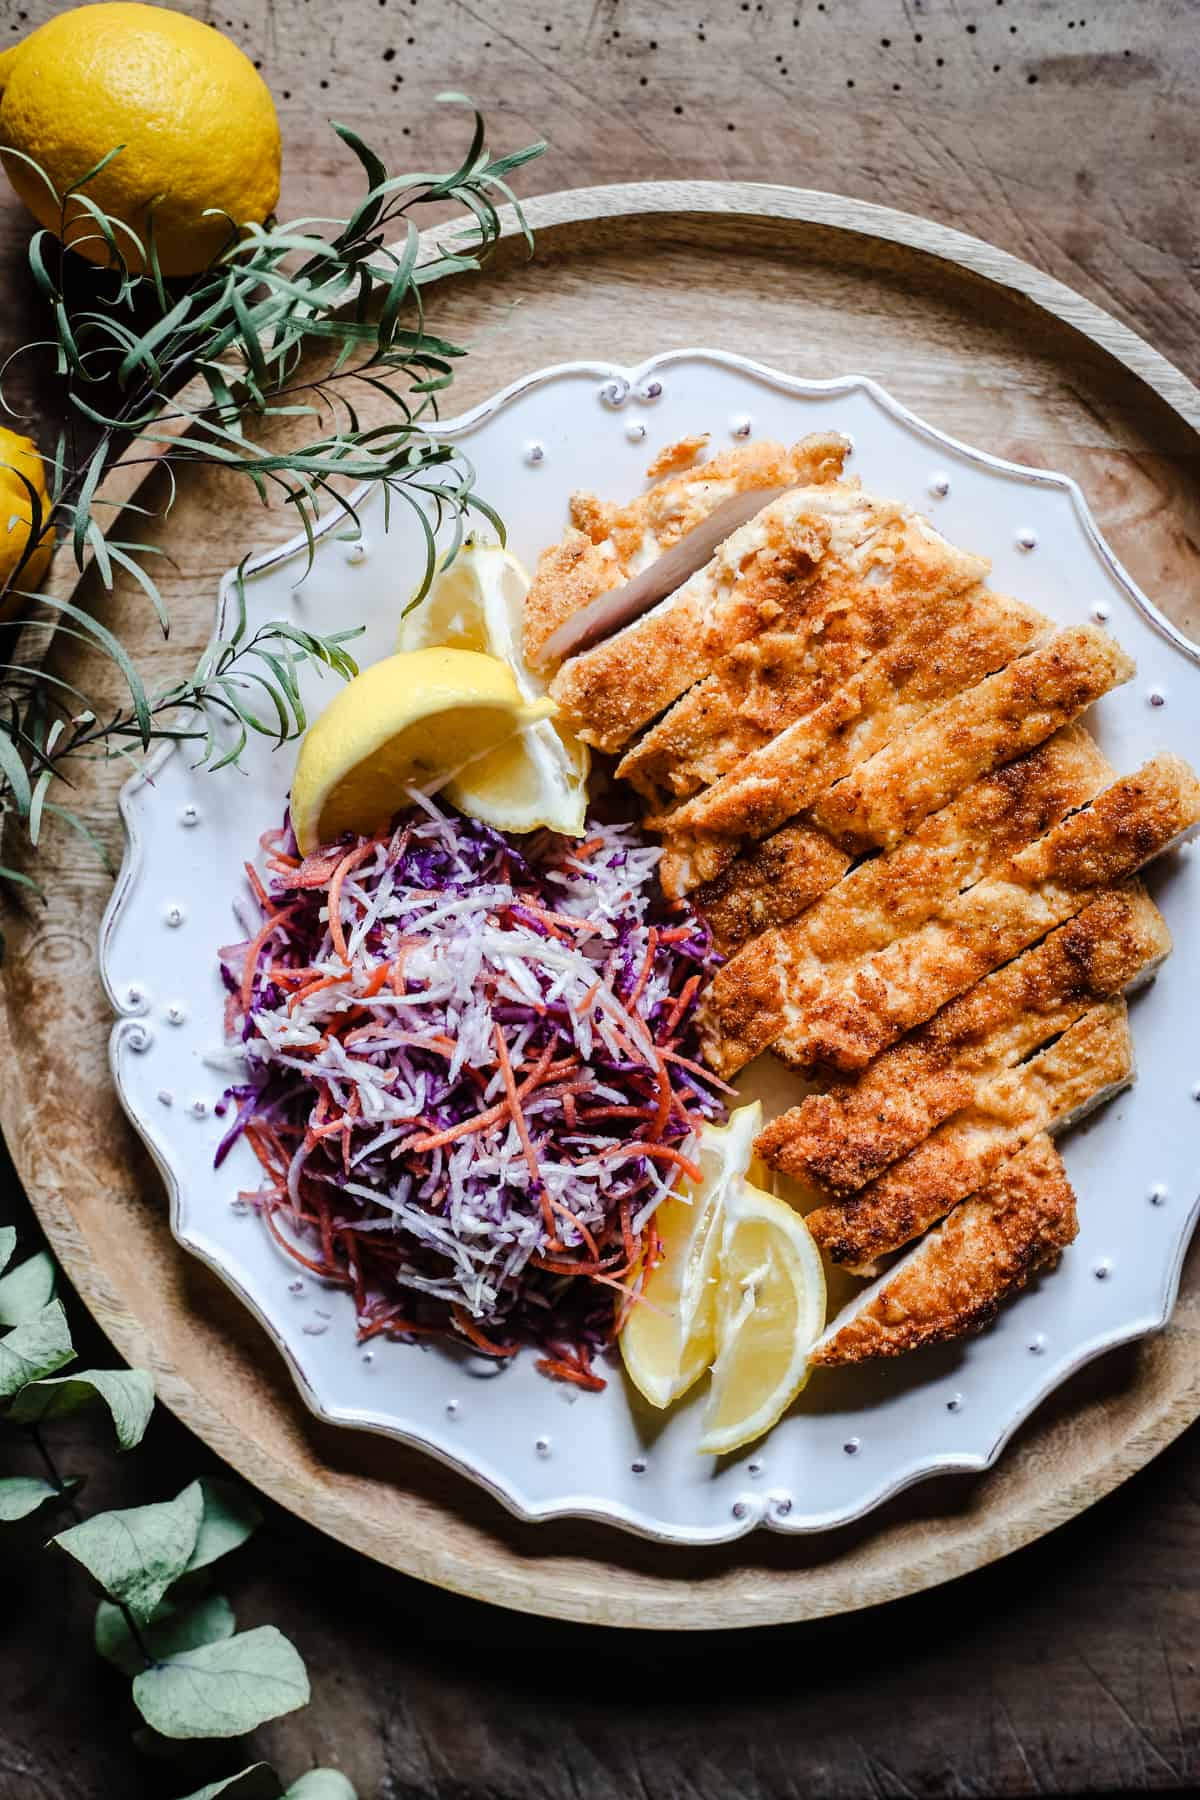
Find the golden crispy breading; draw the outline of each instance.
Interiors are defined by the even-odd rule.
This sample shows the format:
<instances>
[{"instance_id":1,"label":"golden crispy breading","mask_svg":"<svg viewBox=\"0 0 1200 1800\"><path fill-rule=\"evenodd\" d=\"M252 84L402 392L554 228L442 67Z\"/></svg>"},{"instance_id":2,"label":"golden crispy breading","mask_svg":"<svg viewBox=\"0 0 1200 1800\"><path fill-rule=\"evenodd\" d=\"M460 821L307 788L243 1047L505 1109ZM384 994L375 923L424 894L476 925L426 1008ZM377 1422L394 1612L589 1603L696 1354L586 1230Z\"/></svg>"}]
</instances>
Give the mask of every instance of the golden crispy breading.
<instances>
[{"instance_id":1,"label":"golden crispy breading","mask_svg":"<svg viewBox=\"0 0 1200 1800\"><path fill-rule=\"evenodd\" d=\"M1011 761L1072 720L1110 689L1132 678L1135 665L1114 640L1096 626L1084 625L1061 631L1046 645L935 709L914 729L899 736L822 797L813 809L812 819L852 853L893 845L925 815L942 805L976 776Z\"/></svg>"},{"instance_id":2,"label":"golden crispy breading","mask_svg":"<svg viewBox=\"0 0 1200 1800\"><path fill-rule=\"evenodd\" d=\"M573 529L561 545L554 545L540 557L525 604L524 650L527 661L536 667L544 644L567 617L601 593L624 584L640 568L679 541L730 496L740 492L794 485L820 485L840 479L847 441L833 433L814 434L790 448L768 441L735 447L693 467L671 474L623 506L603 502L587 492L572 495L569 511ZM578 532L601 553L595 559L582 556L573 541ZM574 554L566 558L557 553L570 547Z\"/></svg>"},{"instance_id":3,"label":"golden crispy breading","mask_svg":"<svg viewBox=\"0 0 1200 1800\"><path fill-rule=\"evenodd\" d=\"M915 833L889 853L863 862L788 929L775 931L746 947L717 972L705 1009L706 1052L715 1068L735 1070L777 1040L788 1019L853 971L861 959L903 937L936 916L947 900L978 882L993 867L1100 794L1114 773L1088 733L1073 726L1017 761L971 784L953 803L925 819ZM743 856L728 873L731 878L745 860Z\"/></svg>"},{"instance_id":4,"label":"golden crispy breading","mask_svg":"<svg viewBox=\"0 0 1200 1800\"><path fill-rule=\"evenodd\" d=\"M1001 863L982 881L945 901L924 925L823 980L797 987L790 979L785 934L774 935L753 961L735 958L714 981L706 1050L713 1067L727 1076L770 1045L795 1066L857 1070L952 999L1088 904L1097 890L1125 880L1200 820L1200 782L1179 758L1163 754L1107 788L1094 802Z\"/></svg>"},{"instance_id":5,"label":"golden crispy breading","mask_svg":"<svg viewBox=\"0 0 1200 1800\"><path fill-rule=\"evenodd\" d=\"M694 467L700 460L709 441L709 433L703 433L682 439L665 447L657 453L648 466L646 472L648 479L654 480L666 475Z\"/></svg>"},{"instance_id":6,"label":"golden crispy breading","mask_svg":"<svg viewBox=\"0 0 1200 1800\"><path fill-rule=\"evenodd\" d=\"M740 643L649 729L627 754L616 772L662 812L717 780L794 721L826 701L927 604L932 589L949 594L976 585L981 565L946 545L913 516L896 516L885 520L871 536L868 553L859 545L848 560L828 551L812 582L796 589L781 617L770 628Z\"/></svg>"},{"instance_id":7,"label":"golden crispy breading","mask_svg":"<svg viewBox=\"0 0 1200 1800\"><path fill-rule=\"evenodd\" d=\"M821 833L802 825L787 827L750 849L730 869L692 894L692 900L708 922L718 948L728 955L757 934L794 918L838 881L849 866L850 858Z\"/></svg>"},{"instance_id":8,"label":"golden crispy breading","mask_svg":"<svg viewBox=\"0 0 1200 1800\"><path fill-rule=\"evenodd\" d=\"M962 1203L902 1261L840 1314L814 1349L813 1362L827 1367L896 1355L979 1331L993 1319L1002 1301L1020 1289L1037 1269L1053 1264L1079 1231L1076 1204L1062 1161L1048 1137L1040 1134L1000 1170L988 1186Z\"/></svg>"},{"instance_id":9,"label":"golden crispy breading","mask_svg":"<svg viewBox=\"0 0 1200 1800\"><path fill-rule=\"evenodd\" d=\"M1103 893L1078 916L950 1003L918 1030L875 1060L861 1076L808 1099L771 1121L756 1141L755 1152L782 1172L837 1194L853 1193L919 1144L943 1119L975 1103L982 1083L1061 1033L1094 1004L1150 977L1170 951L1171 939L1164 920L1138 881Z\"/></svg>"},{"instance_id":10,"label":"golden crispy breading","mask_svg":"<svg viewBox=\"0 0 1200 1800\"><path fill-rule=\"evenodd\" d=\"M558 626L597 595L623 585L626 577L609 540L602 537L598 543L579 529L570 529L563 540L542 553L525 603L523 640L526 660L536 664L538 652Z\"/></svg>"},{"instance_id":11,"label":"golden crispy breading","mask_svg":"<svg viewBox=\"0 0 1200 1800\"><path fill-rule=\"evenodd\" d=\"M777 735L710 788L650 825L667 831L661 877L665 891L674 897L714 877L735 858L741 841L764 836L809 807L832 785L899 733L914 725L941 701L1028 651L1050 630L1041 613L978 586L964 594L955 590L928 600L884 649L874 656L824 704Z\"/></svg>"},{"instance_id":12,"label":"golden crispy breading","mask_svg":"<svg viewBox=\"0 0 1200 1800\"><path fill-rule=\"evenodd\" d=\"M724 540L713 557L676 591L617 634L565 662L549 689L572 730L587 743L608 751L621 749L639 728L664 709L738 643L771 627L796 604L796 595L811 581L831 544L846 539L857 544L881 523L885 511L844 485L790 489Z\"/></svg>"},{"instance_id":13,"label":"golden crispy breading","mask_svg":"<svg viewBox=\"0 0 1200 1800\"><path fill-rule=\"evenodd\" d=\"M904 1246L945 1215L963 1198L988 1184L1000 1167L1038 1133L1067 1126L1127 1084L1133 1076L1133 1058L1125 1002L1117 998L1088 1010L1055 1041L1019 1067L1001 1071L979 1086L973 1103L939 1125L918 1147L852 1196L809 1213L806 1221L817 1243L834 1262L858 1271Z\"/></svg>"}]
</instances>

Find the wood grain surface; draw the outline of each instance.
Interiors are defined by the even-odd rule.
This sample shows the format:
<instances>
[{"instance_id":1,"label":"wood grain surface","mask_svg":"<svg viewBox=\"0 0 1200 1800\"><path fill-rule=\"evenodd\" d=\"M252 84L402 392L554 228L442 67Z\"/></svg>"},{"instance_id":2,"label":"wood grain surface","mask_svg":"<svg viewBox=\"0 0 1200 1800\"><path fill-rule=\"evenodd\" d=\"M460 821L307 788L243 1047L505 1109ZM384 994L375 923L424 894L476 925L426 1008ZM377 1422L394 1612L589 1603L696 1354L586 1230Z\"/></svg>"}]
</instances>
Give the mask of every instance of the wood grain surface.
<instances>
[{"instance_id":1,"label":"wood grain surface","mask_svg":"<svg viewBox=\"0 0 1200 1800\"><path fill-rule=\"evenodd\" d=\"M995 1572L867 1618L726 1643L619 1639L512 1619L381 1574L282 1518L234 1586L246 1622L277 1618L302 1641L317 1681L314 1707L260 1737L284 1762L338 1755L365 1795L674 1791L710 1794L1101 1791L1126 1786L1187 1786L1195 1767L1195 1669L1189 1662L1187 1443L1170 1454L1176 1473L1164 1514L1154 1471L1062 1535ZM408 129L420 138L419 161L451 153L446 124L407 98L453 81L480 96L507 144L532 128L562 135L565 151L534 170L541 186L630 175L740 173L850 190L929 211L1006 244L1113 304L1193 374L1195 317L1185 251L1154 282L1153 302L1128 278L1131 255L1144 278L1160 211L1194 225L1190 195L1170 191L1185 153L1196 80L1185 10L1111 5L1090 22L1047 6L934 10L915 6L726 7L706 24L657 8L651 22L631 8L394 8L321 9L277 5L242 28L282 99L293 206L336 204L336 164L312 120L324 79L331 109L385 144ZM1049 410L1012 388L981 321L974 381L954 386L928 309L905 368L888 377L913 404L969 437L985 435L1007 453L1063 466L1069 455L1127 561L1155 593L1193 586L1196 530L1186 504L1188 473L1162 419L1080 366L1064 375ZM61 1693L86 1691L87 1647L69 1641L61 1685L45 1678L62 1650L62 1606L80 1623L82 1595L22 1564L12 1618L44 1618L5 1646L7 1691L17 1693L0 1759L0 1793L180 1792L196 1782L160 1772L135 1774L103 1683L73 1733L62 1729ZM885 310L846 275L817 292L756 282L760 330L788 366L821 373L847 312L857 341L884 343ZM170 1491L199 1460L179 1428L162 1419L148 1450L122 1471L79 1439L97 1505ZM600 233L584 279L603 289L626 353L696 338L692 317L637 316L619 258ZM503 300L507 337L472 373L478 391L560 350L538 345L538 270L513 273ZM1096 1371L1065 1421L1067 1438L1102 1412L1113 1425L1166 1340ZM938 107L946 150L939 205L906 186L923 115ZM980 191L1016 181L1020 163L1040 232L1021 242L1020 212L980 213ZM895 1520L901 1533L924 1511L965 1526L978 1490L956 1483ZM1112 132L1141 152L1081 205L1072 172L1101 171ZM674 242L664 280L696 292L704 245ZM770 264L771 246L732 234L721 260ZM24 224L13 207L2 215L15 291ZM39 935L40 957L75 957L69 929ZM1084 224L1096 269L1081 277L1067 239ZM210 567L188 569L209 591L229 555L214 535ZM1146 53L1162 77L1154 89L1123 66ZM758 151L735 172L726 162L742 129ZM872 173L861 162L870 136L889 147ZM514 1552L528 1567L544 1553L528 1533ZM1064 92L1039 114L1043 73ZM5 344L30 330L15 313L4 320ZM1173 118L1178 139L1166 155L1153 147ZM98 1024L84 996L70 1028ZM668 119L691 121L674 151ZM1079 94L1065 103L1072 61ZM1136 46L1152 24L1152 54ZM633 128L651 115L657 136Z\"/></svg>"}]
</instances>

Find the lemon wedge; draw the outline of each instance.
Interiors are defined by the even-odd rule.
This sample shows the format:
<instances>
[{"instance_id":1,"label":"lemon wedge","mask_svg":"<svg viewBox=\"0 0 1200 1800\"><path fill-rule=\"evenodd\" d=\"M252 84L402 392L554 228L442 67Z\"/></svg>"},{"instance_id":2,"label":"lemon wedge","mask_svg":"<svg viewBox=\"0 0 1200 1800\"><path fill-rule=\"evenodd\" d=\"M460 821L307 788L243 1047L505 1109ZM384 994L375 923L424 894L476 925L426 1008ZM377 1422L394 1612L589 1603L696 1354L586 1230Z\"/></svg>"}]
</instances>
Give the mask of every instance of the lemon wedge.
<instances>
[{"instance_id":1,"label":"lemon wedge","mask_svg":"<svg viewBox=\"0 0 1200 1800\"><path fill-rule=\"evenodd\" d=\"M752 1144L763 1123L760 1103L735 1110L725 1126L704 1126L695 1158L703 1174L700 1183L683 1187L661 1203L655 1216L665 1256L646 1277L640 1302L633 1307L619 1340L626 1371L648 1403L662 1409L689 1389L711 1364L717 1352L717 1261L725 1196L743 1183L752 1155Z\"/></svg>"},{"instance_id":2,"label":"lemon wedge","mask_svg":"<svg viewBox=\"0 0 1200 1800\"><path fill-rule=\"evenodd\" d=\"M549 701L526 702L508 665L492 656L459 649L429 649L390 656L371 666L348 683L306 731L297 763L291 795L292 823L303 855L345 832L368 833L384 826L406 802L406 789L439 781L455 771L474 768L554 709ZM445 786L452 800L461 780Z\"/></svg>"},{"instance_id":3,"label":"lemon wedge","mask_svg":"<svg viewBox=\"0 0 1200 1800\"><path fill-rule=\"evenodd\" d=\"M522 607L531 579L513 554L497 545L468 544L436 577L427 596L402 620L398 642L402 652L442 646L489 654L508 664L523 700L533 702L545 692L544 685L528 668L522 654ZM575 837L584 834L590 754L586 746L546 718L490 754L475 761L447 789L449 797L464 811L504 831L526 832L543 826Z\"/></svg>"},{"instance_id":4,"label":"lemon wedge","mask_svg":"<svg viewBox=\"0 0 1200 1800\"><path fill-rule=\"evenodd\" d=\"M825 1279L820 1254L802 1216L781 1200L744 1181L726 1194L721 1232L716 1327L717 1354L698 1447L701 1453L724 1454L748 1444L771 1428L803 1388L808 1378L810 1349L824 1326L826 1307Z\"/></svg>"}]
</instances>

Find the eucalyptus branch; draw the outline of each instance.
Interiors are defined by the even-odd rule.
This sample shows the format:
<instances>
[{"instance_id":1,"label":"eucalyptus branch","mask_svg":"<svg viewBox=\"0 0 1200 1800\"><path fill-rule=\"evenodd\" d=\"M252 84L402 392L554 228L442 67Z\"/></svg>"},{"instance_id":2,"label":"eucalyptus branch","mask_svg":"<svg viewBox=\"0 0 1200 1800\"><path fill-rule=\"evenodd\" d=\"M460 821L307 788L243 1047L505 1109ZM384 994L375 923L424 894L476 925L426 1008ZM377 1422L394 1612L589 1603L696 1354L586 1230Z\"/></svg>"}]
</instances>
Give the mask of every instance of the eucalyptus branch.
<instances>
[{"instance_id":1,"label":"eucalyptus branch","mask_svg":"<svg viewBox=\"0 0 1200 1800\"><path fill-rule=\"evenodd\" d=\"M0 591L0 611L26 610L57 637L78 640L118 665L130 704L104 715L77 689L20 655L0 665L0 815L23 820L35 846L45 818L66 814L46 798L52 782L69 782L72 758L96 753L127 754L159 740L197 740L202 764L216 770L238 760L253 734L285 742L306 726L296 675L304 661L346 677L355 672L342 633L323 639L278 621L245 638L245 615L229 641L208 647L189 679L150 695L122 644L99 620L67 600L28 594L21 573L46 535L82 570L92 561L105 589L123 575L140 585L166 634L170 618L151 563L157 546L110 535L102 525L103 483L113 469L162 468L170 510L179 469L189 465L241 474L262 500L291 507L312 561L318 516L333 507L359 525L348 484L383 487L386 523L395 503L411 509L425 558L414 598L426 592L439 560L455 555L476 515L503 536L503 523L476 489L474 469L460 450L437 439L438 408L465 348L427 328L423 289L448 274L479 269L501 237L500 205L511 201L529 238L508 178L545 148L540 142L498 158L489 153L483 119L475 111L471 139L455 170L391 175L378 155L345 125L333 128L361 165L366 191L347 217L236 226L219 255L194 278L167 282L158 265L152 223L143 238L99 207L86 190L118 149L57 198L61 229L35 233L28 255L51 335L15 355L52 355L66 426L46 464L45 495L24 475L32 516L24 555ZM107 270L88 272L64 246L68 208L82 208L108 256ZM423 210L458 211L423 255L418 220ZM269 435L290 420L309 422L313 435L298 445L275 449ZM390 417L368 424L361 409L382 399ZM0 405L13 412L3 390L13 357L0 370ZM81 457L74 446L87 433L92 444Z\"/></svg>"},{"instance_id":2,"label":"eucalyptus branch","mask_svg":"<svg viewBox=\"0 0 1200 1800\"><path fill-rule=\"evenodd\" d=\"M61 1472L38 1424L33 1422L26 1428L30 1439L39 1455L50 1481L62 1499L62 1503L76 1524L82 1524L84 1516L73 1495L71 1487ZM127 1629L147 1668L156 1660L142 1634L140 1626L127 1604L123 1601L118 1604Z\"/></svg>"},{"instance_id":3,"label":"eucalyptus branch","mask_svg":"<svg viewBox=\"0 0 1200 1800\"><path fill-rule=\"evenodd\" d=\"M84 1514L73 1498L81 1479L62 1472L41 1427L45 1422L100 1404L109 1411L119 1450L131 1451L141 1442L152 1415L155 1394L149 1372L136 1369L66 1369L77 1357L62 1303L54 1297L55 1268L44 1249L9 1269L17 1232L7 1226L0 1229L0 1423L5 1441L27 1441L36 1449L45 1475L19 1474L0 1464L0 1532L18 1531L52 1511L65 1508L71 1519L48 1543L90 1577L103 1596L95 1613L94 1640L97 1653L130 1681L130 1699L156 1741L238 1736L309 1701L307 1670L294 1646L272 1626L239 1632L230 1599L213 1589L212 1572L216 1562L245 1543L262 1520L245 1491L222 1479L193 1480L172 1499L121 1511ZM326 1784L324 1793L353 1800L351 1788ZM268 1790L261 1779L248 1787L261 1798ZM307 1793L320 1800L321 1786L308 1779ZM294 1800L304 1800L304 1779L294 1790Z\"/></svg>"}]
</instances>

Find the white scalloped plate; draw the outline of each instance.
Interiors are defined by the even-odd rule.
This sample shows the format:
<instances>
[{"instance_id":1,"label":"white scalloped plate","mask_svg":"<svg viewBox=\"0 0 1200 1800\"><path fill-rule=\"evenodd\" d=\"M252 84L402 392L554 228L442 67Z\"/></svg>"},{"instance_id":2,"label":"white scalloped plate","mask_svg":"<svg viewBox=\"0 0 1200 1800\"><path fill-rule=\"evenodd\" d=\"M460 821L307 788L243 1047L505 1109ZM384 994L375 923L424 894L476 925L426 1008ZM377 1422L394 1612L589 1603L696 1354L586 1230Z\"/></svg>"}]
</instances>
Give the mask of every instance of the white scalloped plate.
<instances>
[{"instance_id":1,"label":"white scalloped plate","mask_svg":"<svg viewBox=\"0 0 1200 1800\"><path fill-rule=\"evenodd\" d=\"M231 1204L256 1167L243 1144L216 1173L211 1161L222 1127L212 1110L226 1078L205 1062L223 1038L216 947L241 935L230 910L259 833L281 817L294 757L252 744L242 772L196 773L180 751L160 755L123 790L128 853L101 930L101 970L116 1012L111 1065L122 1102L165 1175L176 1237L232 1285L282 1350L308 1405L327 1421L386 1433L426 1449L487 1488L525 1520L583 1515L677 1544L729 1541L758 1525L807 1533L851 1522L908 1484L935 1473L983 1470L1043 1398L1091 1356L1165 1325L1197 1209L1200 1053L1194 1013L1200 988L1200 853L1179 849L1153 868L1149 883L1175 934L1176 950L1163 975L1131 1004L1140 1080L1061 1144L1081 1210L1081 1233L1056 1272L1026 1291L983 1336L881 1369L821 1374L774 1433L748 1453L715 1463L696 1454L699 1398L652 1418L614 1367L605 1393L578 1396L539 1377L528 1354L503 1369L450 1347L355 1346L351 1301L287 1265L256 1217ZM534 374L444 429L474 461L479 486L506 519L511 546L527 564L564 529L568 493L582 485L612 498L636 492L651 453L683 435L708 430L716 445L751 434L791 440L820 427L848 432L864 485L923 509L951 540L992 557L994 582L1064 623L1103 618L1139 663L1136 680L1095 707L1089 721L1114 766L1126 772L1163 748L1200 761L1200 654L1159 614L1115 561L1070 479L1009 464L962 445L917 419L866 378L804 383L731 355L696 350L656 358L636 370L577 363ZM298 541L251 564L246 589L251 624L286 615L321 631L364 620L360 662L388 653L421 550L408 509L395 507L388 532L378 494L362 504L363 544L346 543L344 517L326 521L307 580ZM224 580L217 629L231 599Z\"/></svg>"}]
</instances>

